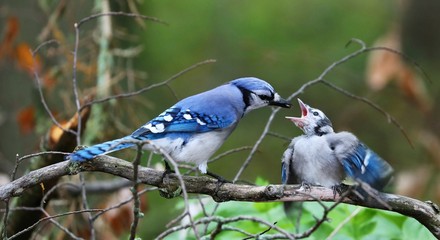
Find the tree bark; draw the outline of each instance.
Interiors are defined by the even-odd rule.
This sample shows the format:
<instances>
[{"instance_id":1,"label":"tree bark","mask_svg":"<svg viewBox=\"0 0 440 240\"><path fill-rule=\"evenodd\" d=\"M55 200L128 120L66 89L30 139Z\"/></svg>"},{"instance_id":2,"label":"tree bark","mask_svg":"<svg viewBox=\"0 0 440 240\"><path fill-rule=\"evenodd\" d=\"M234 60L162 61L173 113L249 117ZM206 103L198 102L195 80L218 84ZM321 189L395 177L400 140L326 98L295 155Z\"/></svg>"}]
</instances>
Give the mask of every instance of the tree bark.
<instances>
[{"instance_id":1,"label":"tree bark","mask_svg":"<svg viewBox=\"0 0 440 240\"><path fill-rule=\"evenodd\" d=\"M438 207L434 204L430 202L424 202L414 199L408 197L384 193L379 193L374 199L364 200L360 200L354 193L342 199L340 194L335 195L332 189L321 187L312 186L310 190L304 191L297 185L277 185L259 186L229 183L225 183L219 186L216 179L213 179L206 176L182 176L187 192L192 193L210 195L216 202L233 201L245 201L256 202L279 201L326 201L331 202L340 201L344 203L385 210L396 212L416 219L428 229L435 237L440 238L440 217ZM25 190L35 186L42 182L68 175L76 174L80 172L103 172L124 178L132 180L133 174L133 168L132 163L116 158L105 156L99 156L93 160L79 164L77 163L73 164L66 161L35 170L8 184L0 186L0 200L4 200L21 195ZM155 186L169 192L176 192L180 186L178 177L174 174L170 174L163 176L163 172L149 168L139 166L139 174L138 181L150 185Z\"/></svg>"}]
</instances>

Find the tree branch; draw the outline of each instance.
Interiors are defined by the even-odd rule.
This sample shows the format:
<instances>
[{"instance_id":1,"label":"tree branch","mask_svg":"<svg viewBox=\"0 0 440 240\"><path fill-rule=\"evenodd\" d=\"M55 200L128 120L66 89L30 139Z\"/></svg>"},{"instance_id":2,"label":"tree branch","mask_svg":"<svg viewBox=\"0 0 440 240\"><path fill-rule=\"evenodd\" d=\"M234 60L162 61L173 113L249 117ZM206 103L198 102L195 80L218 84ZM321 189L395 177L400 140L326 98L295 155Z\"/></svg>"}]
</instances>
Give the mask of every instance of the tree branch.
<instances>
[{"instance_id":1,"label":"tree branch","mask_svg":"<svg viewBox=\"0 0 440 240\"><path fill-rule=\"evenodd\" d=\"M379 193L377 197L365 201L361 200L352 193L346 198L341 199L341 195L336 194L335 197L332 189L321 187L311 187L310 191L305 192L297 185L277 185L259 186L225 183L218 187L217 180L204 176L181 176L187 192L208 195L218 202L233 201L265 202L270 201L316 201L317 198L322 201L333 202L339 201L343 203L396 212L413 218L417 220L422 224L436 237L440 239L440 218L438 207L430 202L424 202L414 199L408 197L384 193ZM45 181L67 175L77 174L80 172L103 172L131 180L133 177L133 165L129 162L116 158L108 156L100 156L91 161L78 164L73 164L66 161L51 165L31 172L6 185L0 186L0 200L5 201L10 198L21 195L25 190ZM167 190L175 191L180 185L178 176L174 174L168 174L163 179L163 172L149 168L139 166L138 173L138 180L143 183Z\"/></svg>"}]
</instances>

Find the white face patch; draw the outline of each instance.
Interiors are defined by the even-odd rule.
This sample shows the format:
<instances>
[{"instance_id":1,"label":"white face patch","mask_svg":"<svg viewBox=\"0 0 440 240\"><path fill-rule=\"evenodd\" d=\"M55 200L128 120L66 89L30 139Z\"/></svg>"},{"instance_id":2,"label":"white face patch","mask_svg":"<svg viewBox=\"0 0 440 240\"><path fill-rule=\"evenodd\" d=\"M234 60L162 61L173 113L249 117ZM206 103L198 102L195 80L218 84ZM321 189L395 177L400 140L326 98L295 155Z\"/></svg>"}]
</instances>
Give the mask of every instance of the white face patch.
<instances>
[{"instance_id":1,"label":"white face patch","mask_svg":"<svg viewBox=\"0 0 440 240\"><path fill-rule=\"evenodd\" d=\"M273 101L276 102L280 101L281 100L281 96L277 93L276 94L275 92Z\"/></svg>"},{"instance_id":2,"label":"white face patch","mask_svg":"<svg viewBox=\"0 0 440 240\"><path fill-rule=\"evenodd\" d=\"M182 116L187 120L191 120L192 118L192 116L190 114L186 113Z\"/></svg>"},{"instance_id":3,"label":"white face patch","mask_svg":"<svg viewBox=\"0 0 440 240\"><path fill-rule=\"evenodd\" d=\"M173 120L173 117L170 115L166 115L162 118L166 121L169 122Z\"/></svg>"},{"instance_id":4,"label":"white face patch","mask_svg":"<svg viewBox=\"0 0 440 240\"><path fill-rule=\"evenodd\" d=\"M204 126L202 125L206 125L206 123L202 121L198 118L196 118L196 120L198 124Z\"/></svg>"}]
</instances>

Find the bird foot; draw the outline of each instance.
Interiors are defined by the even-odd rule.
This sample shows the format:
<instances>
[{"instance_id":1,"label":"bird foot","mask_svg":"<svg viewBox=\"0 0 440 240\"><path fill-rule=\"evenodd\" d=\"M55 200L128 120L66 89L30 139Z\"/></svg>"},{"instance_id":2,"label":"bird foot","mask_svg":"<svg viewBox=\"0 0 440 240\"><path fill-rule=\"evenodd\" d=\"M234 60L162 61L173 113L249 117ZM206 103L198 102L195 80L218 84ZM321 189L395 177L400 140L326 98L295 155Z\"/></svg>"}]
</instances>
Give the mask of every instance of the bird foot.
<instances>
[{"instance_id":1,"label":"bird foot","mask_svg":"<svg viewBox=\"0 0 440 240\"><path fill-rule=\"evenodd\" d=\"M233 182L226 179L221 176L211 172L207 171L207 173L206 174L216 179L217 179L216 187L215 191L215 195L217 195L218 191L219 191L221 186L226 183L231 183Z\"/></svg>"},{"instance_id":2,"label":"bird foot","mask_svg":"<svg viewBox=\"0 0 440 240\"><path fill-rule=\"evenodd\" d=\"M165 168L165 170L162 175L162 179L161 179L163 183L164 178L168 175L170 174L174 174L175 172L175 171L171 169L171 168L166 160L164 160Z\"/></svg>"},{"instance_id":3,"label":"bird foot","mask_svg":"<svg viewBox=\"0 0 440 240\"><path fill-rule=\"evenodd\" d=\"M302 189L307 192L310 192L311 191L311 187L312 185L310 183L306 182L303 181L301 184L300 190L301 189Z\"/></svg>"}]
</instances>

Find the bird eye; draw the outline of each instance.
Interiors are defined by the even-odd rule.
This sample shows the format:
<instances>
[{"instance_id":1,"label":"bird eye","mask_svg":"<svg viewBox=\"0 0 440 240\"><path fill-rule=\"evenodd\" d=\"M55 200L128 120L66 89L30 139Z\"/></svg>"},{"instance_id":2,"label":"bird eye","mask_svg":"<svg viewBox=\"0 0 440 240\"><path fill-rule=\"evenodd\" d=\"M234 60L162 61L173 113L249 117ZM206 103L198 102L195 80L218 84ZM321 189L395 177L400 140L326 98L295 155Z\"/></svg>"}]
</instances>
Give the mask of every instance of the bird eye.
<instances>
[{"instance_id":1,"label":"bird eye","mask_svg":"<svg viewBox=\"0 0 440 240\"><path fill-rule=\"evenodd\" d=\"M273 100L273 96L262 95L258 95L260 99L265 100L269 100L267 101Z\"/></svg>"},{"instance_id":2,"label":"bird eye","mask_svg":"<svg viewBox=\"0 0 440 240\"><path fill-rule=\"evenodd\" d=\"M314 117L315 116L318 116L320 114L317 112L313 112Z\"/></svg>"}]
</instances>

